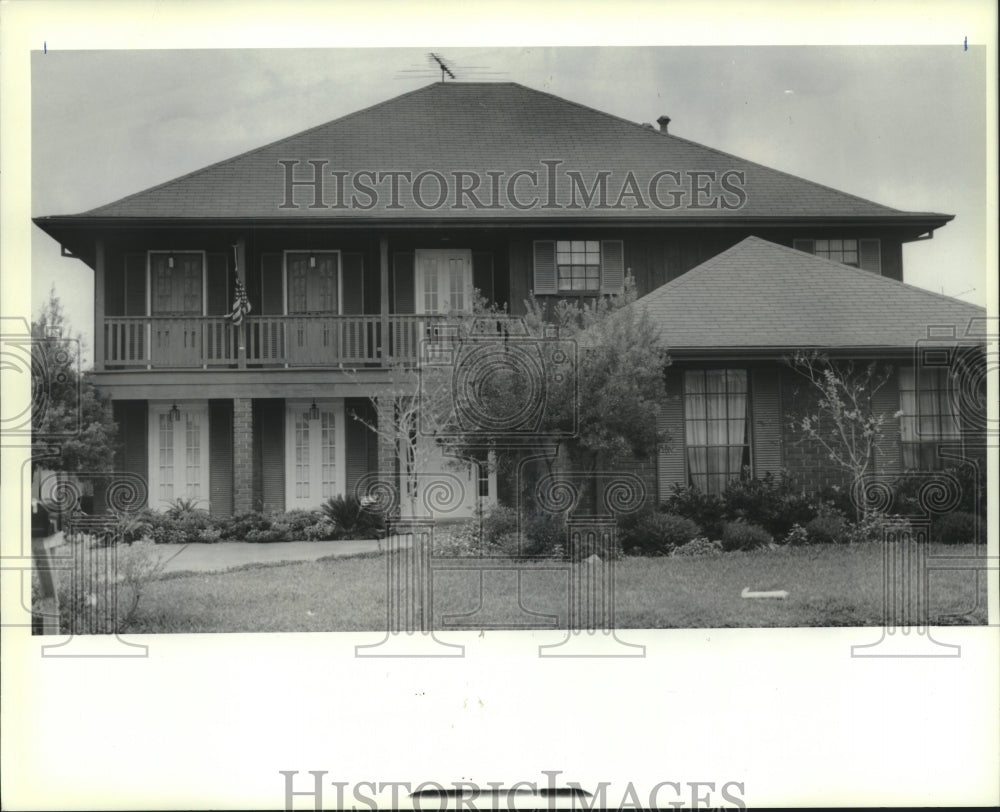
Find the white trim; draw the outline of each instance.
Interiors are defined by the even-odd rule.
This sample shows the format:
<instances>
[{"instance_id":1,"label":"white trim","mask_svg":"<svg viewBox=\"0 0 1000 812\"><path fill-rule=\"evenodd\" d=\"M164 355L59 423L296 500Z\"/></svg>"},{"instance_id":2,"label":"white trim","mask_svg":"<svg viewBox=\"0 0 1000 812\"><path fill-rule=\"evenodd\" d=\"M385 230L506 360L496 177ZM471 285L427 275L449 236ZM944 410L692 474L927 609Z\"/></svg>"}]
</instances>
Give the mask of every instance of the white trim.
<instances>
[{"instance_id":1,"label":"white trim","mask_svg":"<svg viewBox=\"0 0 1000 812\"><path fill-rule=\"evenodd\" d=\"M306 400L285 400L285 442L284 453L285 475L285 509L290 510L299 508L312 509L318 507L327 499L318 491L305 502L295 497L295 416L308 410L314 401L321 411L331 411L335 414L334 457L336 484L335 494L345 495L346 470L345 407L343 398L318 398ZM310 431L311 456L310 465L318 467L321 463L312 457L313 450L318 450L318 443L314 449L312 445L314 436L319 436L319 432ZM319 421L310 421L311 427L314 423L318 426Z\"/></svg>"},{"instance_id":2,"label":"white trim","mask_svg":"<svg viewBox=\"0 0 1000 812\"><path fill-rule=\"evenodd\" d=\"M147 436L148 500L151 509L162 511L168 508L171 500L162 500L158 498L160 484L159 473L159 415L170 413L175 401L149 401L148 406ZM198 497L198 508L210 510L210 451L209 412L207 399L196 401L176 401L183 418L176 424L182 427L184 414L196 414L202 418L200 436L201 459L200 464L204 495ZM177 482L177 457L178 449L185 450L176 443L177 435L175 434L174 450L175 454L175 491ZM186 494L174 492L174 498L188 498Z\"/></svg>"},{"instance_id":3,"label":"white trim","mask_svg":"<svg viewBox=\"0 0 1000 812\"><path fill-rule=\"evenodd\" d=\"M337 279L338 291L336 315L343 315L342 276L342 253L340 249L308 249L282 249L283 300L282 315L289 315L288 308L288 295L287 260L289 254L304 254L309 255L332 254L337 256Z\"/></svg>"}]
</instances>

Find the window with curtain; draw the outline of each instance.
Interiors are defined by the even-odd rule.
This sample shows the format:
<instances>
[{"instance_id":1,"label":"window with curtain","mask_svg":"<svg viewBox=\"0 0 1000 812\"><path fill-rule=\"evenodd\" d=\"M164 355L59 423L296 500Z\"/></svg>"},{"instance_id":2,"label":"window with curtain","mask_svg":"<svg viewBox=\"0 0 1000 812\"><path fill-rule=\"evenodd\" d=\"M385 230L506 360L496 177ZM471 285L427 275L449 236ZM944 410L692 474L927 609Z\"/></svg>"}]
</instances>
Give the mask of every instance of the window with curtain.
<instances>
[{"instance_id":1,"label":"window with curtain","mask_svg":"<svg viewBox=\"0 0 1000 812\"><path fill-rule=\"evenodd\" d=\"M748 375L746 369L707 369L684 371L684 386L685 436L689 478L691 485L706 493L720 494L729 482L740 477L745 466L750 466L749 422L748 417Z\"/></svg>"},{"instance_id":2,"label":"window with curtain","mask_svg":"<svg viewBox=\"0 0 1000 812\"><path fill-rule=\"evenodd\" d=\"M954 406L949 379L949 371L945 368L926 368L902 367L899 372L901 417L900 422L903 466L907 469L928 470L940 469L945 466L938 456L938 445L943 444L955 444L961 442L961 430L959 418Z\"/></svg>"}]
</instances>

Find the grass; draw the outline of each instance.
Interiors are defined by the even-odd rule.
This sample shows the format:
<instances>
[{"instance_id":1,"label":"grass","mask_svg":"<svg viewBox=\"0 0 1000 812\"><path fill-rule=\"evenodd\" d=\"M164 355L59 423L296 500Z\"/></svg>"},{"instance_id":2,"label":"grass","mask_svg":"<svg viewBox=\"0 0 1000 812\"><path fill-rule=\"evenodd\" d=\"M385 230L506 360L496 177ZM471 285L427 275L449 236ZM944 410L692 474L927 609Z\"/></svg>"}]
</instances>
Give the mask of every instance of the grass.
<instances>
[{"instance_id":1,"label":"grass","mask_svg":"<svg viewBox=\"0 0 1000 812\"><path fill-rule=\"evenodd\" d=\"M616 625L620 628L875 626L883 624L882 549L879 544L847 546L821 545L691 558L626 558L616 562ZM251 632L372 631L386 628L386 556L376 554L352 558L331 558L309 563L251 566L223 573L175 574L148 584L130 632ZM433 618L435 628L566 628L569 577L566 569L540 562L524 562L520 574L510 569L484 572L481 583L478 570L436 570L433 579ZM975 569L977 557L985 556L985 546L931 546L930 556L963 556L964 570L932 570L929 579L929 612L932 625L986 624L986 591L984 571ZM746 586L754 590L788 590L788 600L751 600L739 595Z\"/></svg>"}]
</instances>

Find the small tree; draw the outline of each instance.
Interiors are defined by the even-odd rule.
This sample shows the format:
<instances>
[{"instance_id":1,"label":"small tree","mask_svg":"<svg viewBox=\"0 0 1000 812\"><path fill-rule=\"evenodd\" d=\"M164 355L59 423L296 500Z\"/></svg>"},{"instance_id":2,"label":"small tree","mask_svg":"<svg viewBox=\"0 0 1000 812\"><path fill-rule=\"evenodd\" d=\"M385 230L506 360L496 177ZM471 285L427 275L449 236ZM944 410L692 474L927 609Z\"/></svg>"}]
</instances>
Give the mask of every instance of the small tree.
<instances>
[{"instance_id":1,"label":"small tree","mask_svg":"<svg viewBox=\"0 0 1000 812\"><path fill-rule=\"evenodd\" d=\"M899 411L892 415L875 410L874 397L886 384L892 373L892 367L874 362L859 367L852 361L836 362L819 352L800 352L784 361L809 383L811 392L815 399L800 413L791 417L791 427L805 440L815 443L825 452L829 460L848 473L854 483L861 481L875 463L887 418L900 416ZM859 519L864 511L858 507Z\"/></svg>"},{"instance_id":2,"label":"small tree","mask_svg":"<svg viewBox=\"0 0 1000 812\"><path fill-rule=\"evenodd\" d=\"M60 301L52 288L47 301L31 324L33 368L36 407L32 424L33 455L43 455L50 445L59 445L60 455L39 460L35 467L67 472L98 472L111 470L117 427L113 419L110 401L96 389L87 373L79 371L81 339L80 334L68 339L71 332Z\"/></svg>"}]
</instances>

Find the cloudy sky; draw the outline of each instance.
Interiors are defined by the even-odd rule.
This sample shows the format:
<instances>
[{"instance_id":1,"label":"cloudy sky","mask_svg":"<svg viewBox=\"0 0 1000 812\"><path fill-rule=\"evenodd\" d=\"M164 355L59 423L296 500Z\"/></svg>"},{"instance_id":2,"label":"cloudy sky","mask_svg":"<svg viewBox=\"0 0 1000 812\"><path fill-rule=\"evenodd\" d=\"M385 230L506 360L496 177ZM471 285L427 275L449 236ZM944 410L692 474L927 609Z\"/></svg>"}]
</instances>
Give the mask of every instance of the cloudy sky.
<instances>
[{"instance_id":1,"label":"cloudy sky","mask_svg":"<svg viewBox=\"0 0 1000 812\"><path fill-rule=\"evenodd\" d=\"M664 112L672 118L671 133L900 209L952 213L957 219L927 240L904 248L905 281L980 304L985 303L985 51L957 43L948 46L600 47L440 49L461 80L515 81L639 122L651 122ZM80 212L429 83L427 49L337 49L60 51L34 51L31 61L32 215ZM60 257L58 244L32 228L32 305L37 310L53 284L67 306L74 328L91 336L92 274L81 262Z\"/></svg>"}]
</instances>

